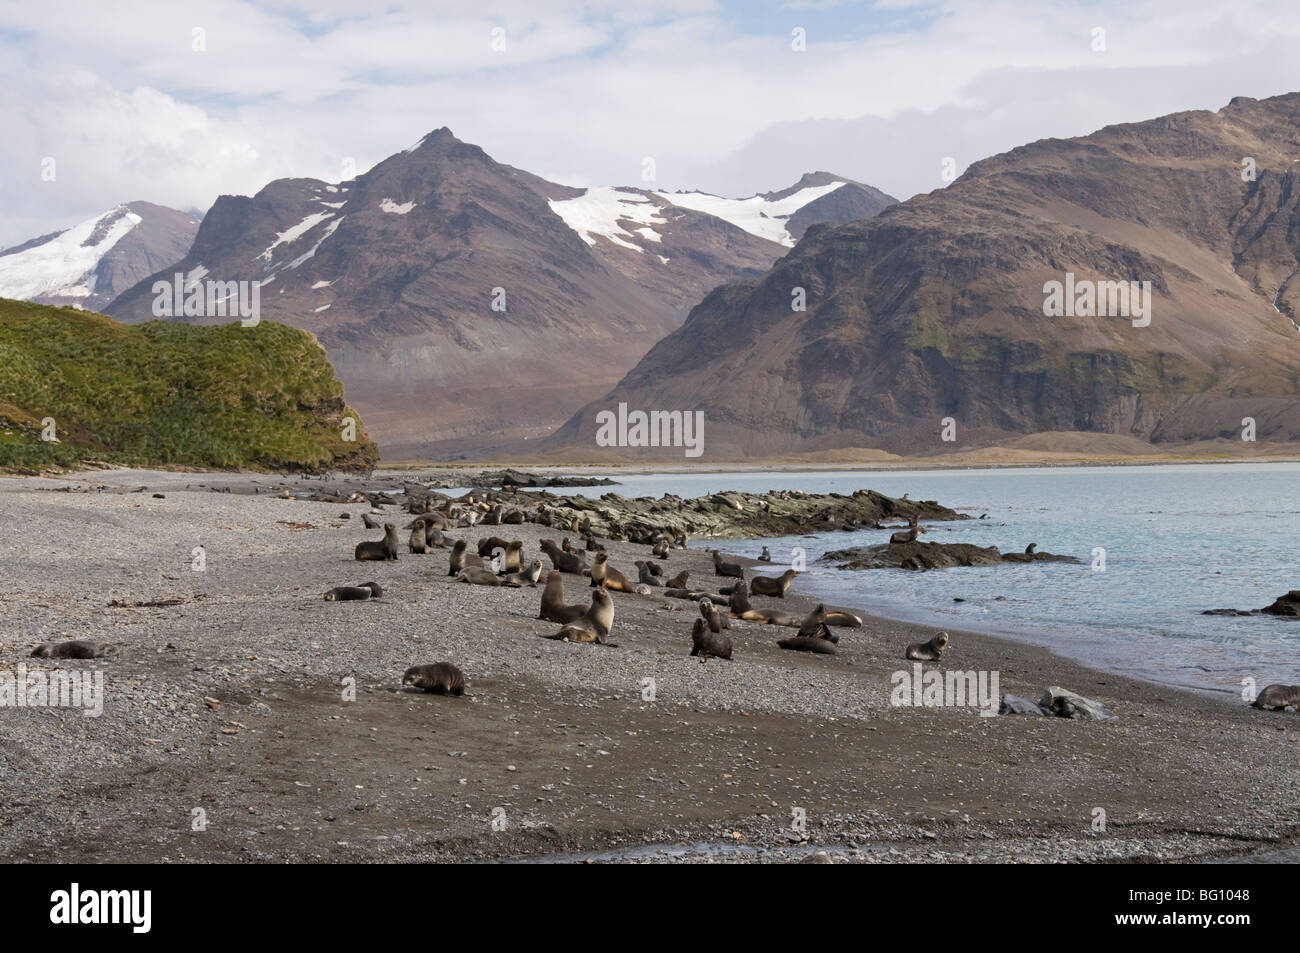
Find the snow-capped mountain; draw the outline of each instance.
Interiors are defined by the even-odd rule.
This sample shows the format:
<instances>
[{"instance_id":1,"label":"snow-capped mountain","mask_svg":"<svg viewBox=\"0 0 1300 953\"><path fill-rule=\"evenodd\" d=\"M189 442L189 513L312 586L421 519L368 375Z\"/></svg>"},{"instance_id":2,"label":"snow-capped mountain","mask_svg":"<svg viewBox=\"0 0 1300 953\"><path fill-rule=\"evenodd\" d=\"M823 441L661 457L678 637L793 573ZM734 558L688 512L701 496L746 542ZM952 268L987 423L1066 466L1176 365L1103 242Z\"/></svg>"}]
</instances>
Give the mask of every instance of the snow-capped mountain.
<instances>
[{"instance_id":1,"label":"snow-capped mountain","mask_svg":"<svg viewBox=\"0 0 1300 953\"><path fill-rule=\"evenodd\" d=\"M141 201L121 205L63 231L42 236L0 252L0 296L100 311L117 295L145 277L185 257L198 229L198 221L187 213Z\"/></svg>"}]
</instances>

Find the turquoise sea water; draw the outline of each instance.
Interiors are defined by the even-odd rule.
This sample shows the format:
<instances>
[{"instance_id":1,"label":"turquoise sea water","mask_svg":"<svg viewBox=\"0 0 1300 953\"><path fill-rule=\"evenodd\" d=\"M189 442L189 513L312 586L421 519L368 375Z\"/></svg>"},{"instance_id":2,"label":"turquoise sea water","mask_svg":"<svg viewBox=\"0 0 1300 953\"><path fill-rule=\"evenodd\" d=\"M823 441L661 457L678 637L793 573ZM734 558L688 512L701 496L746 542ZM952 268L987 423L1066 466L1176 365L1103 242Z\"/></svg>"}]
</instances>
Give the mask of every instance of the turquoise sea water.
<instances>
[{"instance_id":1,"label":"turquoise sea water","mask_svg":"<svg viewBox=\"0 0 1300 953\"><path fill-rule=\"evenodd\" d=\"M874 489L890 495L935 500L981 520L929 524L925 541L967 542L1011 552L1037 541L1040 550L1077 556L1085 565L1033 564L918 572L902 570L840 571L814 563L827 550L887 541L888 530L762 540L727 540L723 551L755 556L768 544L776 562L789 561L796 545L806 551L807 571L796 583L796 591L892 618L997 634L1043 645L1093 665L1167 683L1240 694L1242 678L1253 677L1260 687L1271 682L1300 683L1300 620L1202 616L1204 608L1260 608L1300 584L1296 547L1300 536L1300 464L1262 463L1069 468L974 469L954 471L858 471L659 474L617 477L623 485L566 490L596 496L612 490L626 496L697 495L724 490L800 489L812 493ZM1093 570L1093 549L1106 549L1105 571Z\"/></svg>"}]
</instances>

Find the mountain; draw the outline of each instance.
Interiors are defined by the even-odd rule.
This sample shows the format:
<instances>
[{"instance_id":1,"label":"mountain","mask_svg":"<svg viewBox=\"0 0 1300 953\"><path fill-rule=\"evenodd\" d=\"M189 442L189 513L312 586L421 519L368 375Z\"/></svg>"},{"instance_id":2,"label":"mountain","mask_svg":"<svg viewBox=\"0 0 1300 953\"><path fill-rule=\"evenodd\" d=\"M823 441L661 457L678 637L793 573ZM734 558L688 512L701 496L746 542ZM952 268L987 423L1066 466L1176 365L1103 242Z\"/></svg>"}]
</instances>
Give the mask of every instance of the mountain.
<instances>
[{"instance_id":1,"label":"mountain","mask_svg":"<svg viewBox=\"0 0 1300 953\"><path fill-rule=\"evenodd\" d=\"M378 450L357 419L353 435L346 421L358 415L343 401L343 389L318 342L305 332L264 321L255 326L198 327L163 320L130 327L93 312L0 299L0 468L36 470L104 462L131 466L173 465L229 469L369 469L378 461ZM51 418L54 441L44 439Z\"/></svg>"},{"instance_id":2,"label":"mountain","mask_svg":"<svg viewBox=\"0 0 1300 953\"><path fill-rule=\"evenodd\" d=\"M261 280L261 315L317 334L387 459L452 458L547 434L585 403L609 390L655 342L679 326L690 306L720 282L761 276L788 248L780 242L647 190L570 189L501 163L442 128L349 182L332 184L312 179L274 180L253 197L222 196L208 212L187 256L174 267L147 278L112 302L109 313L129 323L153 318L154 282L182 273L187 281ZM190 316L182 320L212 324L229 318Z\"/></svg>"},{"instance_id":3,"label":"mountain","mask_svg":"<svg viewBox=\"0 0 1300 953\"><path fill-rule=\"evenodd\" d=\"M1294 164L1300 152L1300 93L1262 101L1239 98L1217 112L1196 111L1113 127L1076 139L1039 141L977 163L948 188L894 205L867 221L807 227L799 245L760 279L715 289L609 393L573 417L544 447L594 447L596 414L625 402L631 409L704 410L708 452L728 457L867 446L915 455L986 444L1023 434L1056 431L1121 434L1156 443L1241 437L1244 417L1253 417L1261 441L1300 438L1300 280L1300 191ZM1149 281L1151 307L1146 317L1121 314L1119 294ZM1086 287L1099 294L1111 316L1088 316ZM1079 306L1049 318L1069 287ZM806 311L792 310L792 289L805 288ZM947 416L953 441L942 440Z\"/></svg>"},{"instance_id":4,"label":"mountain","mask_svg":"<svg viewBox=\"0 0 1300 953\"><path fill-rule=\"evenodd\" d=\"M198 230L198 216L146 202L139 201L119 206L62 232L54 232L0 252L0 297L101 310L116 296L146 277L184 257Z\"/></svg>"}]
</instances>

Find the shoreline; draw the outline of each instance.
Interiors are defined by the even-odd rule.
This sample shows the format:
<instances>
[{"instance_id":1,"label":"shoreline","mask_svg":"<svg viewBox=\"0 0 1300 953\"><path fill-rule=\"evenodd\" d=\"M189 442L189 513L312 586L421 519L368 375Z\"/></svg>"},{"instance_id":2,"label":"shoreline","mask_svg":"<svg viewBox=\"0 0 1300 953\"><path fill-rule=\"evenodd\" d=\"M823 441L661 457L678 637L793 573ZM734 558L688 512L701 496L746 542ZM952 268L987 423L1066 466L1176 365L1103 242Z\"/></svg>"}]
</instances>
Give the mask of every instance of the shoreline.
<instances>
[{"instance_id":1,"label":"shoreline","mask_svg":"<svg viewBox=\"0 0 1300 953\"><path fill-rule=\"evenodd\" d=\"M540 639L557 626L535 620L540 589L504 590L446 582L446 552L362 565L350 560L365 507L183 489L188 474L155 474L144 493L51 493L65 478L0 484L0 513L41 529L42 544L14 536L0 541L0 564L12 582L0 608L8 633L0 666L14 667L38 639L82 637L118 643L120 655L100 664L112 689L101 720L66 711L0 711L12 745L0 751L0 770L14 780L4 806L0 848L10 860L271 861L533 860L614 851L606 860L775 861L823 848L846 861L1171 861L1272 852L1300 838L1300 811L1268 793L1286 789L1295 750L1293 717L1098 671L1037 646L955 629L945 668L999 671L1002 690L1034 698L1050 683L1102 700L1119 714L1118 723L980 716L970 710L890 707L890 673L908 668L900 649L935 629L865 616L861 629L842 629L838 656L809 656L776 648L790 630L733 621L734 662L689 658L691 603L616 593L615 649ZM403 693L395 685L407 664L456 661L471 681L464 700ZM390 592L376 603L324 603L321 591L364 578L378 578ZM536 539L561 533L529 524L452 532L473 540L499 530L536 553ZM674 549L665 570L690 569L693 585L714 581L706 555ZM202 536L211 568L201 583L186 572L190 547ZM627 572L649 547L612 541L611 559ZM661 858L655 844L746 847ZM109 600L150 601L171 597L182 605L106 610ZM797 581L790 600L754 599L756 605L803 611ZM565 576L567 602L586 599L581 579ZM357 702L341 702L337 683L355 676ZM1109 817L1108 833L1093 832L1091 811L1100 805ZM56 543L71 533L96 545L69 552ZM806 834L790 829L793 807L806 810ZM207 811L207 831L189 829L194 807ZM655 677L657 701L642 701L641 684ZM509 822L503 832L490 827L496 807Z\"/></svg>"}]
</instances>

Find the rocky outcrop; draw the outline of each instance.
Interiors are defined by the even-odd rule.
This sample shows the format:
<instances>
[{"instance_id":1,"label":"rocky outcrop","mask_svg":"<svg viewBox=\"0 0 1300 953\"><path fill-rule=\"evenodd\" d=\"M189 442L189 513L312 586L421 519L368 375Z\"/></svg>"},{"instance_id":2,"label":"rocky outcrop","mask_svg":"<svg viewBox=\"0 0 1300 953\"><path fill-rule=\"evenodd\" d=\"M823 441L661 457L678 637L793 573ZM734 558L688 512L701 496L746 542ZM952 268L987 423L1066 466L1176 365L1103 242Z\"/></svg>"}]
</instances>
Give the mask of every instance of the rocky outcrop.
<instances>
[{"instance_id":1,"label":"rocky outcrop","mask_svg":"<svg viewBox=\"0 0 1300 953\"><path fill-rule=\"evenodd\" d=\"M1204 610L1203 615L1249 616L1254 615L1267 615L1292 618L1300 617L1300 590L1291 590L1283 596L1279 597L1269 606L1253 610L1243 610L1227 608Z\"/></svg>"},{"instance_id":2,"label":"rocky outcrop","mask_svg":"<svg viewBox=\"0 0 1300 953\"><path fill-rule=\"evenodd\" d=\"M1074 557L1041 552L1003 554L995 547L983 547L961 543L929 543L913 541L834 550L826 553L817 561L845 570L898 569L923 570L1033 562L1056 562L1078 564L1082 561Z\"/></svg>"}]
</instances>

